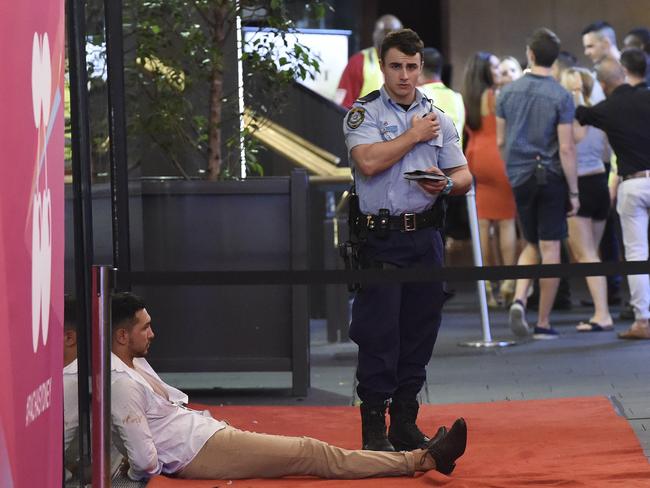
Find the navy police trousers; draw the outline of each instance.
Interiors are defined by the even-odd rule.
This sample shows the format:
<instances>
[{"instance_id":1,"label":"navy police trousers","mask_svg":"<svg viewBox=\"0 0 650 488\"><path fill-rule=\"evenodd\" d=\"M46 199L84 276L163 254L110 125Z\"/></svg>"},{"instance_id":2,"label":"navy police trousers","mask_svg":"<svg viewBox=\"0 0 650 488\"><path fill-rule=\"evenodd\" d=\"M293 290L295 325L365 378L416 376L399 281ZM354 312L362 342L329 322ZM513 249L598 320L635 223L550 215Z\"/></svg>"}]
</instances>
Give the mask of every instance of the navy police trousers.
<instances>
[{"instance_id":1,"label":"navy police trousers","mask_svg":"<svg viewBox=\"0 0 650 488\"><path fill-rule=\"evenodd\" d=\"M357 376L358 382L357 393L362 402L377 403L392 398L415 398L426 380L426 366L430 360L440 324L443 299L442 282L419 283L364 284L354 298L350 331L350 338L359 346ZM391 231L386 238L380 238L371 232L361 250L363 266L380 267L442 266L444 250L441 236L436 228L429 228L410 232Z\"/></svg>"}]
</instances>

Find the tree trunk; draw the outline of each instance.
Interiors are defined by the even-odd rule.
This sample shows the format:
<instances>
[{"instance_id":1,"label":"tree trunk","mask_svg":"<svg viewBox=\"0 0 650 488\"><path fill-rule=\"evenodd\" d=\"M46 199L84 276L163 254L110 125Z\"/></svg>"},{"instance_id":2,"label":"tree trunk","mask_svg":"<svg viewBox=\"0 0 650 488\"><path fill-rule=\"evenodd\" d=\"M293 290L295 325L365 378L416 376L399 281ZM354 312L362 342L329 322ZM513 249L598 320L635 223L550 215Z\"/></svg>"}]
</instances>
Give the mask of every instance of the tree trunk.
<instances>
[{"instance_id":1,"label":"tree trunk","mask_svg":"<svg viewBox=\"0 0 650 488\"><path fill-rule=\"evenodd\" d=\"M208 179L213 180L217 180L221 172L222 159L221 142L222 98L223 96L223 68L221 59L215 59L213 62L210 84L208 138L209 149L208 160ZM229 4L229 0L223 0L215 2L213 13L214 25L213 40L218 52L223 52L224 42L225 36L228 29L226 25L227 17L230 11Z\"/></svg>"}]
</instances>

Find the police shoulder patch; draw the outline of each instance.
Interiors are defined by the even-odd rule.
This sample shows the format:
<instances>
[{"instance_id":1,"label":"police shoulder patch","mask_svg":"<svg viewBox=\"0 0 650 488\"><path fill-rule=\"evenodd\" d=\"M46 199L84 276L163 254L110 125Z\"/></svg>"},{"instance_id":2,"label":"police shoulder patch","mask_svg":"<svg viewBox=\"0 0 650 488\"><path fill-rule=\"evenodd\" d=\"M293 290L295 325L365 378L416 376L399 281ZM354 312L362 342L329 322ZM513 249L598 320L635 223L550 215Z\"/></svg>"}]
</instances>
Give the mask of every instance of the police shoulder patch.
<instances>
[{"instance_id":1,"label":"police shoulder patch","mask_svg":"<svg viewBox=\"0 0 650 488\"><path fill-rule=\"evenodd\" d=\"M355 107L350 110L347 116L346 122L347 126L351 129L355 129L359 127L363 122L365 118L365 109L360 107Z\"/></svg>"},{"instance_id":2,"label":"police shoulder patch","mask_svg":"<svg viewBox=\"0 0 650 488\"><path fill-rule=\"evenodd\" d=\"M359 103L363 103L362 104L370 102L376 99L380 96L380 90L375 90L360 98L355 102Z\"/></svg>"}]
</instances>

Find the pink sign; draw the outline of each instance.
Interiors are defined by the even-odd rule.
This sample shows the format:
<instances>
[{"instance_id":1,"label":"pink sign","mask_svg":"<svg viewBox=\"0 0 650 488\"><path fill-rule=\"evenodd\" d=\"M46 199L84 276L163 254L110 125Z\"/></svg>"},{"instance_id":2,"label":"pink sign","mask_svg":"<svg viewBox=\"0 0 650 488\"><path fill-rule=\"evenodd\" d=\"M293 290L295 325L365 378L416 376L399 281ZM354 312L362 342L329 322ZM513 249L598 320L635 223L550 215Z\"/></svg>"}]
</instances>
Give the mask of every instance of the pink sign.
<instances>
[{"instance_id":1,"label":"pink sign","mask_svg":"<svg viewBox=\"0 0 650 488\"><path fill-rule=\"evenodd\" d=\"M0 391L4 394L0 406L0 486L4 488L61 487L62 479L62 365L64 228L63 159L64 134L63 105L64 83L64 0L32 0L0 3L0 56L3 74L0 78L0 159L2 174L0 181Z\"/></svg>"}]
</instances>

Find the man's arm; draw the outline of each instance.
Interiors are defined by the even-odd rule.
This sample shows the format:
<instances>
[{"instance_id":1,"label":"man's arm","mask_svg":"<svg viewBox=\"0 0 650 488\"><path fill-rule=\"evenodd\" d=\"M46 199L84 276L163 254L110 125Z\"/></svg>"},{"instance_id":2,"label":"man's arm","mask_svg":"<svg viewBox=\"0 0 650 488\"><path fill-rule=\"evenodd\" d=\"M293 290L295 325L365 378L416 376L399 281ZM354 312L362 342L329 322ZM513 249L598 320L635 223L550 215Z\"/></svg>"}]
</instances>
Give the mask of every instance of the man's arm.
<instances>
[{"instance_id":1,"label":"man's arm","mask_svg":"<svg viewBox=\"0 0 650 488\"><path fill-rule=\"evenodd\" d=\"M453 185L450 195L465 195L471 186L473 178L466 164L465 165L443 170L446 175L452 179Z\"/></svg>"},{"instance_id":2,"label":"man's arm","mask_svg":"<svg viewBox=\"0 0 650 488\"><path fill-rule=\"evenodd\" d=\"M576 156L576 150L573 135L573 128L572 123L567 123L563 124L558 124L557 129L560 159L563 171L568 184L572 208L568 215L574 215L577 213L579 206L577 179Z\"/></svg>"},{"instance_id":3,"label":"man's arm","mask_svg":"<svg viewBox=\"0 0 650 488\"><path fill-rule=\"evenodd\" d=\"M112 384L112 392L111 412L113 424L127 451L127 455L130 466L128 473L129 478L136 481L149 478L162 472L162 464L157 457L157 450L151 434L146 416L146 400L145 395L141 388L132 379L119 379Z\"/></svg>"},{"instance_id":4,"label":"man's arm","mask_svg":"<svg viewBox=\"0 0 650 488\"><path fill-rule=\"evenodd\" d=\"M506 123L505 119L500 117L496 117L496 136L497 144L501 158L504 162L506 161L505 152L505 139Z\"/></svg>"},{"instance_id":5,"label":"man's arm","mask_svg":"<svg viewBox=\"0 0 650 488\"><path fill-rule=\"evenodd\" d=\"M373 176L382 172L394 165L418 143L427 141L437 137L440 128L440 124L434 112L421 117L416 115L412 120L412 127L399 136L392 140L354 146L350 153L359 171L365 176Z\"/></svg>"},{"instance_id":6,"label":"man's arm","mask_svg":"<svg viewBox=\"0 0 650 488\"><path fill-rule=\"evenodd\" d=\"M606 100L592 107L580 106L577 107L575 113L575 118L579 123L581 125L588 125L593 126L602 130L607 131L606 123L607 117L602 113L602 109L606 107L607 100Z\"/></svg>"}]
</instances>

